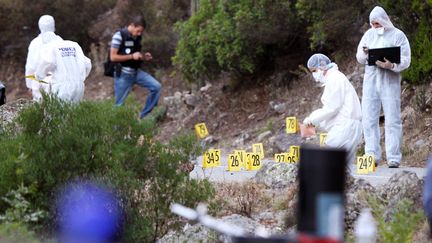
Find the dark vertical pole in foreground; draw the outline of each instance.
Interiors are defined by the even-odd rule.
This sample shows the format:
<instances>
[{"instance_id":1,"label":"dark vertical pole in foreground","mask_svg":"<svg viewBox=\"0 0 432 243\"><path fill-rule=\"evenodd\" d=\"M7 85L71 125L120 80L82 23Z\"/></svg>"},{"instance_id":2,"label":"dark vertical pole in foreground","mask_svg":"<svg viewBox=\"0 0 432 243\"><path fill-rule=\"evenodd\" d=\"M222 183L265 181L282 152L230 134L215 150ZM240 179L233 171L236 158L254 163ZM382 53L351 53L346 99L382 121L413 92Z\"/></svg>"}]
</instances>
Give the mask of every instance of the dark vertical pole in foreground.
<instances>
[{"instance_id":1,"label":"dark vertical pole in foreground","mask_svg":"<svg viewBox=\"0 0 432 243\"><path fill-rule=\"evenodd\" d=\"M0 106L6 103L6 89L2 82L0 82Z\"/></svg>"},{"instance_id":2,"label":"dark vertical pole in foreground","mask_svg":"<svg viewBox=\"0 0 432 243\"><path fill-rule=\"evenodd\" d=\"M300 156L299 181L300 185L299 189L298 222L298 233L313 236L331 238L339 241L343 241L344 227L344 195L346 164L346 158L347 154L345 150L302 146L300 151Z\"/></svg>"}]
</instances>

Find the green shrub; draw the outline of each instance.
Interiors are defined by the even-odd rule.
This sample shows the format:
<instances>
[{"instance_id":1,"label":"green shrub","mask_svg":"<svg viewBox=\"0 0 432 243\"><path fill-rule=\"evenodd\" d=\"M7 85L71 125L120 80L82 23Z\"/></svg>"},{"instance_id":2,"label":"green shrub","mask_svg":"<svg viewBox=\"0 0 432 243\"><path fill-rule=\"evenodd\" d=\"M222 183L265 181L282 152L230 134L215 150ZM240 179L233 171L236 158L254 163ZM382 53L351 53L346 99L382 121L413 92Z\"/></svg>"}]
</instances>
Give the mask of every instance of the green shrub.
<instances>
[{"instance_id":1,"label":"green shrub","mask_svg":"<svg viewBox=\"0 0 432 243\"><path fill-rule=\"evenodd\" d=\"M9 164L9 168L0 179L0 185L7 185L13 189L18 188L21 182L36 192L26 199L35 208L51 212L44 224L51 227L47 225L55 219L55 213L51 207L57 192L68 182L78 180L96 180L104 182L120 193L126 214L125 242L142 242L153 241L175 225L170 223L175 218L169 211L169 204L174 201L193 207L197 202L204 201L214 193L209 182L190 180L187 172L180 170L181 166L195 156L198 150L193 136L181 136L166 145L154 141L155 124L150 121L138 121L134 107L114 107L111 102L83 102L78 105L62 102L53 97L45 97L44 102L35 104L22 112L18 118L19 132L0 139L2 145L9 146L8 153L0 152L0 165ZM4 205L0 210L0 215L11 208ZM18 167L21 172L16 173Z\"/></svg>"},{"instance_id":2,"label":"green shrub","mask_svg":"<svg viewBox=\"0 0 432 243\"><path fill-rule=\"evenodd\" d=\"M0 135L0 172L0 195L5 195L11 190L16 188L22 181L22 175L23 171L22 169L22 165L25 159L25 154L19 153L20 147L20 142L16 139L8 139L9 134L3 131ZM0 199L0 209L2 209L5 204Z\"/></svg>"},{"instance_id":3,"label":"green shrub","mask_svg":"<svg viewBox=\"0 0 432 243\"><path fill-rule=\"evenodd\" d=\"M417 209L413 208L413 204L411 200L405 199L400 201L392 211L392 214L390 215L385 214L386 210L390 210L387 207L387 203L375 197L368 198L368 202L370 206L373 210L372 212L374 217L377 222L378 230L378 239L382 242L388 242L399 243L412 242L413 236L415 231L418 227L420 222L425 220L423 212Z\"/></svg>"},{"instance_id":4,"label":"green shrub","mask_svg":"<svg viewBox=\"0 0 432 243\"><path fill-rule=\"evenodd\" d=\"M345 1L299 0L296 4L299 17L303 20L307 30L311 49L316 51L335 52L335 56L340 56L345 59L347 54L352 57L354 51L347 51L348 48L354 50L361 37L362 29L369 28L369 14L374 6L379 5L383 7L389 15L394 25L404 31L410 42L412 54L411 65L409 69L403 73L405 79L414 84L418 84L432 81L432 50L430 47L432 44L430 36L432 36L432 14L431 16L432 4L430 1L418 0L413 1L405 0L394 1L390 0L373 1L367 0Z\"/></svg>"},{"instance_id":5,"label":"green shrub","mask_svg":"<svg viewBox=\"0 0 432 243\"><path fill-rule=\"evenodd\" d=\"M303 21L306 28L309 40L310 49L316 51L342 52L357 45L361 37L361 32L359 31L364 23L368 20L369 13L368 12L367 6L371 6L372 1L357 0L351 1L338 0L334 1L312 0L299 0L296 4L299 18Z\"/></svg>"},{"instance_id":6,"label":"green shrub","mask_svg":"<svg viewBox=\"0 0 432 243\"><path fill-rule=\"evenodd\" d=\"M5 224L0 224L0 242L11 243L37 243L41 242L35 236L34 232L33 232L29 230L24 226L20 224L16 223L10 224L12 223L3 223Z\"/></svg>"},{"instance_id":7,"label":"green shrub","mask_svg":"<svg viewBox=\"0 0 432 243\"><path fill-rule=\"evenodd\" d=\"M432 81L432 48L430 48L432 44L431 35L432 37L432 1L416 0L413 1L405 0L392 1L388 0L382 0L381 3L391 17L394 25L404 31L408 38L411 48L411 66L407 71L403 73L404 77L411 83L415 85L423 83L427 83Z\"/></svg>"},{"instance_id":8,"label":"green shrub","mask_svg":"<svg viewBox=\"0 0 432 243\"><path fill-rule=\"evenodd\" d=\"M260 67L274 62L274 52L279 55L296 44L301 43L301 29L297 24L294 12L294 8L290 1L267 1L263 0L251 1L237 0L233 1L215 0L204 0L199 2L199 9L191 18L184 22L178 23L176 27L180 36L173 62L181 71L183 75L188 81L195 82L214 78L223 72L228 72L236 77L258 73Z\"/></svg>"},{"instance_id":9,"label":"green shrub","mask_svg":"<svg viewBox=\"0 0 432 243\"><path fill-rule=\"evenodd\" d=\"M40 221L46 218L47 213L41 210L35 209L32 208L29 201L25 198L34 193L26 187L22 185L20 185L17 190L12 190L5 195L7 196L1 197L2 201L3 201L9 205L4 215L0 215L0 222L15 223L35 223Z\"/></svg>"}]
</instances>

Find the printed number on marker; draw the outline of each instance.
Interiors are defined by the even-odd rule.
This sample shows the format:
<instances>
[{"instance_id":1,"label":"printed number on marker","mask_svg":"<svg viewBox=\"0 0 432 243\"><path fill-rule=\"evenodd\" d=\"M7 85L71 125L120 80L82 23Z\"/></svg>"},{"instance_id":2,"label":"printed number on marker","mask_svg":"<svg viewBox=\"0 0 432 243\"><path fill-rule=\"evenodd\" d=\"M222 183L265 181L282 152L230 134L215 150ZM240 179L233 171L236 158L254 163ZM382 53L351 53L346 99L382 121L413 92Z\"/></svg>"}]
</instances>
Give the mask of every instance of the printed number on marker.
<instances>
[{"instance_id":1,"label":"printed number on marker","mask_svg":"<svg viewBox=\"0 0 432 243\"><path fill-rule=\"evenodd\" d=\"M231 157L232 162L231 166L235 167L239 166L239 163L238 156L233 155L229 156Z\"/></svg>"},{"instance_id":2,"label":"printed number on marker","mask_svg":"<svg viewBox=\"0 0 432 243\"><path fill-rule=\"evenodd\" d=\"M214 153L210 152L208 152L207 155L207 163L210 164L214 163L215 159L214 157Z\"/></svg>"},{"instance_id":3,"label":"printed number on marker","mask_svg":"<svg viewBox=\"0 0 432 243\"><path fill-rule=\"evenodd\" d=\"M251 157L253 161L252 165L255 166L260 166L260 160L259 155L252 155Z\"/></svg>"},{"instance_id":4,"label":"printed number on marker","mask_svg":"<svg viewBox=\"0 0 432 243\"><path fill-rule=\"evenodd\" d=\"M276 154L276 162L284 162L285 160L285 155L283 154Z\"/></svg>"},{"instance_id":5,"label":"printed number on marker","mask_svg":"<svg viewBox=\"0 0 432 243\"><path fill-rule=\"evenodd\" d=\"M368 156L366 157L367 161L368 167L372 167L373 166L372 162L373 164L373 160L372 156Z\"/></svg>"},{"instance_id":6,"label":"printed number on marker","mask_svg":"<svg viewBox=\"0 0 432 243\"><path fill-rule=\"evenodd\" d=\"M367 161L368 160L365 160L362 156L360 159L359 157L360 165L360 169L362 170L367 169L368 164Z\"/></svg>"},{"instance_id":7,"label":"printed number on marker","mask_svg":"<svg viewBox=\"0 0 432 243\"><path fill-rule=\"evenodd\" d=\"M199 125L200 133L202 134L206 134L207 131L205 125L201 124Z\"/></svg>"},{"instance_id":8,"label":"printed number on marker","mask_svg":"<svg viewBox=\"0 0 432 243\"><path fill-rule=\"evenodd\" d=\"M287 162L289 163L293 163L294 161L293 162L293 157L291 156L287 156Z\"/></svg>"}]
</instances>

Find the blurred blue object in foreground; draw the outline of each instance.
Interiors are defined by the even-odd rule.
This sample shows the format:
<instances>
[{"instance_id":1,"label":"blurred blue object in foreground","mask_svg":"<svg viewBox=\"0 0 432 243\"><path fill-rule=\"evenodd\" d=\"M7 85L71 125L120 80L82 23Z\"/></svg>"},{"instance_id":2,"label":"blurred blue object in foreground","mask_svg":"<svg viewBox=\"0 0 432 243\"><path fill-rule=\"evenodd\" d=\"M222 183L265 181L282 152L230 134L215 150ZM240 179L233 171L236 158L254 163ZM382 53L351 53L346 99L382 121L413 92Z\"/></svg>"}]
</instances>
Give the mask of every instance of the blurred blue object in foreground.
<instances>
[{"instance_id":1,"label":"blurred blue object in foreground","mask_svg":"<svg viewBox=\"0 0 432 243\"><path fill-rule=\"evenodd\" d=\"M58 198L56 207L57 211L57 223L59 231L59 242L64 243L107 243L119 241L122 228L122 212L119 201L113 192L99 185L89 182L72 183L65 187Z\"/></svg>"}]
</instances>

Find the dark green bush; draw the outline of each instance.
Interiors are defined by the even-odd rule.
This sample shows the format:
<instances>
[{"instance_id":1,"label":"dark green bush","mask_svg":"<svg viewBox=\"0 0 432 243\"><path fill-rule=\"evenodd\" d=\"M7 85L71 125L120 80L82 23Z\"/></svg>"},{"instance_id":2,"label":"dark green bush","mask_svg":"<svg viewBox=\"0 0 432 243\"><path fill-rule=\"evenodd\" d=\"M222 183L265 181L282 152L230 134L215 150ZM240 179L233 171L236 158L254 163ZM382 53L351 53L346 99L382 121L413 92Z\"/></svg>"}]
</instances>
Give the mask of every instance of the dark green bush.
<instances>
[{"instance_id":1,"label":"dark green bush","mask_svg":"<svg viewBox=\"0 0 432 243\"><path fill-rule=\"evenodd\" d=\"M424 0L413 0L415 1L403 0L392 1L386 0L382 0L381 3L391 17L396 27L397 27L404 31L410 41L412 58L411 59L411 67L404 73L404 77L413 84L418 84L430 82L432 81L432 42L431 38L432 34L432 2Z\"/></svg>"},{"instance_id":2,"label":"dark green bush","mask_svg":"<svg viewBox=\"0 0 432 243\"><path fill-rule=\"evenodd\" d=\"M263 0L253 1L247 1L237 0L233 1L215 0L204 0L199 2L199 9L191 18L184 22L176 24L180 36L173 62L179 68L186 79L192 82L214 78L223 72L229 72L237 77L246 75L255 74L260 71L261 66L274 61L274 52L281 56L287 50L302 42L302 32L297 23L294 6L291 1L267 1Z\"/></svg>"},{"instance_id":3,"label":"dark green bush","mask_svg":"<svg viewBox=\"0 0 432 243\"><path fill-rule=\"evenodd\" d=\"M423 212L414 206L412 201L408 199L403 199L400 201L389 211L388 202L381 199L375 196L370 196L366 199L372 211L373 215L377 223L378 233L378 240L381 242L393 242L397 243L412 242L415 233L421 223L426 221L425 217ZM393 212L390 215L387 211Z\"/></svg>"},{"instance_id":4,"label":"dark green bush","mask_svg":"<svg viewBox=\"0 0 432 243\"><path fill-rule=\"evenodd\" d=\"M0 151L0 165L8 170L1 171L0 184L8 186L0 193L2 197L7 190L16 189L21 182L35 190L34 196L27 199L35 208L51 212L49 223L54 220L55 214L51 207L57 191L67 183L76 180L100 180L114 188L120 193L126 214L125 242L142 242L153 241L170 229L173 216L169 211L169 204L173 201L193 206L200 201L206 201L214 191L207 181L196 181L189 179L188 174L180 169L181 165L189 161L199 151L195 145L194 136L184 136L177 138L167 145L160 144L152 139L156 125L150 121L138 122L135 111L129 107L113 107L112 103L83 102L77 105L62 102L52 97L45 97L44 102L36 104L21 113L17 121L22 131L15 133L1 134L0 145L9 149ZM1 206L0 215L8 209L6 204Z\"/></svg>"},{"instance_id":5,"label":"dark green bush","mask_svg":"<svg viewBox=\"0 0 432 243\"><path fill-rule=\"evenodd\" d=\"M348 48L352 48L357 45L361 37L360 29L367 19L368 22L369 10L368 6L372 6L372 1L366 0L357 0L351 1L337 0L333 1L313 0L297 0L296 7L299 16L307 30L309 40L310 48L315 51L322 51L337 52L344 51Z\"/></svg>"},{"instance_id":6,"label":"dark green bush","mask_svg":"<svg viewBox=\"0 0 432 243\"><path fill-rule=\"evenodd\" d=\"M0 199L8 205L7 209L3 215L0 215L0 223L26 223L24 224L33 223L37 223L43 220L47 215L47 213L41 210L34 208L31 204L27 199L35 192L21 184L18 189L9 191L6 195Z\"/></svg>"},{"instance_id":7,"label":"dark green bush","mask_svg":"<svg viewBox=\"0 0 432 243\"><path fill-rule=\"evenodd\" d=\"M16 223L10 224L12 223L3 223L5 224L0 224L0 242L15 243L37 243L41 242L35 236L34 232L28 230L26 226Z\"/></svg>"}]
</instances>

